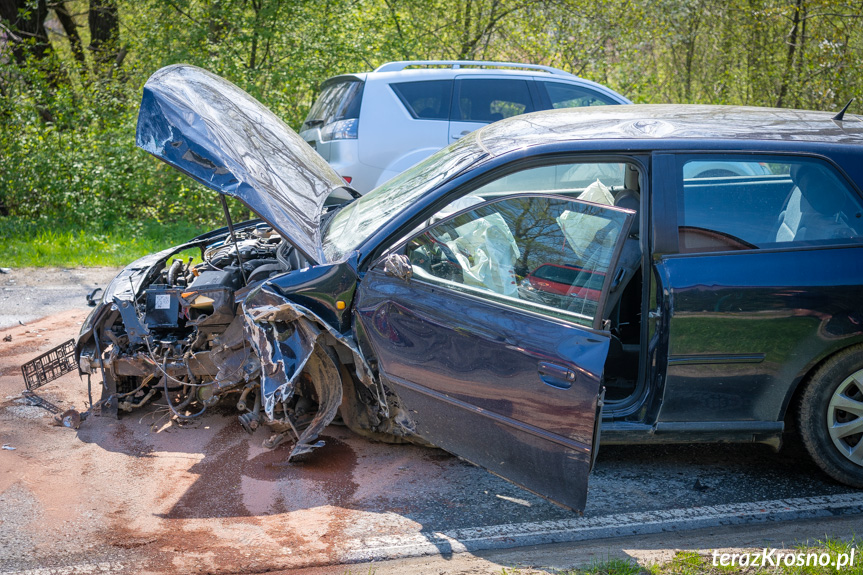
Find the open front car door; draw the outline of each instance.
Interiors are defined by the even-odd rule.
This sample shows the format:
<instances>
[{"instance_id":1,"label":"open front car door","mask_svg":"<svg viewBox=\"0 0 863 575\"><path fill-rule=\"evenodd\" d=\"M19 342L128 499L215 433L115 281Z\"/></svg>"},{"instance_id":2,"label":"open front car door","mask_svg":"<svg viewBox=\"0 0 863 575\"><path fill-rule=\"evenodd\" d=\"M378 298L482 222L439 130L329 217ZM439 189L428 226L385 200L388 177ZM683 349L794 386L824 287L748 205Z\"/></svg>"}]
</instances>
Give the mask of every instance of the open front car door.
<instances>
[{"instance_id":1,"label":"open front car door","mask_svg":"<svg viewBox=\"0 0 863 575\"><path fill-rule=\"evenodd\" d=\"M616 265L633 217L633 211L556 196L524 194L483 202L430 224L373 265L361 281L356 306L355 333L376 361L383 383L398 396L417 434L434 444L561 505L580 511L585 507L587 486L601 408L602 375L612 336L601 329L603 305L615 287Z\"/></svg>"}]
</instances>

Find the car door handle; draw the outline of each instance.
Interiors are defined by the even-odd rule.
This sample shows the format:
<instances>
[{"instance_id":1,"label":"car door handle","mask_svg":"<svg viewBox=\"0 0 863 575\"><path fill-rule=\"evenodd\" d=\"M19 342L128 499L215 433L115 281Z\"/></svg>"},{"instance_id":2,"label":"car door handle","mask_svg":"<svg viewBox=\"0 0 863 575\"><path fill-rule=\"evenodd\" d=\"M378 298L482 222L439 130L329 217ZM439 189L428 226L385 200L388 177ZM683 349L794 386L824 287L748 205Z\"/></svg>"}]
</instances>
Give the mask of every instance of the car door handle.
<instances>
[{"instance_id":1,"label":"car door handle","mask_svg":"<svg viewBox=\"0 0 863 575\"><path fill-rule=\"evenodd\" d=\"M456 135L457 134L452 134L451 136L453 140L457 140L469 134L471 132L468 130L463 130L460 134Z\"/></svg>"},{"instance_id":2,"label":"car door handle","mask_svg":"<svg viewBox=\"0 0 863 575\"><path fill-rule=\"evenodd\" d=\"M548 385L561 389L567 389L571 387L576 378L575 372L567 367L547 362L539 362L538 371L541 380Z\"/></svg>"}]
</instances>

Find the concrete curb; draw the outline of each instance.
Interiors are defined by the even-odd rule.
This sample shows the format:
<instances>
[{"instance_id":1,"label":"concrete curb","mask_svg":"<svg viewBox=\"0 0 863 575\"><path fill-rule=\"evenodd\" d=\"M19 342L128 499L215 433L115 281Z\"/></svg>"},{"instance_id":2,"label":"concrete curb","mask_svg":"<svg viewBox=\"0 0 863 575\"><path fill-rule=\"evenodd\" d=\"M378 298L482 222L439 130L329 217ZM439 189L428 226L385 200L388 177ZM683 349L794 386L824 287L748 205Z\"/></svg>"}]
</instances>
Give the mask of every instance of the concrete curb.
<instances>
[{"instance_id":1,"label":"concrete curb","mask_svg":"<svg viewBox=\"0 0 863 575\"><path fill-rule=\"evenodd\" d=\"M405 535L356 539L347 541L339 558L346 563L387 560L428 555L445 554L597 539L697 529L721 526L807 519L863 513L863 493L753 502L672 510L653 511L530 523L511 524L437 532L422 532Z\"/></svg>"}]
</instances>

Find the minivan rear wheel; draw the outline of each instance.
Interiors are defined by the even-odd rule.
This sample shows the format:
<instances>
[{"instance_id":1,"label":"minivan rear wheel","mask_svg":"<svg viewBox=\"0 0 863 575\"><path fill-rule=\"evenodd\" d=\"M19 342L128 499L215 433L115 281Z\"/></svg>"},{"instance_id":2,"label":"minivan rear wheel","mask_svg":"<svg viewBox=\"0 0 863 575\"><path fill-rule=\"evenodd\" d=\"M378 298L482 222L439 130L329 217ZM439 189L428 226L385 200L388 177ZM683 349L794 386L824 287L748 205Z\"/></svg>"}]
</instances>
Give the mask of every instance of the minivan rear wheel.
<instances>
[{"instance_id":1,"label":"minivan rear wheel","mask_svg":"<svg viewBox=\"0 0 863 575\"><path fill-rule=\"evenodd\" d=\"M817 465L830 476L843 483L858 488L863 488L863 345L858 345L838 353L826 361L812 376L801 398L798 414L798 428L806 450Z\"/></svg>"}]
</instances>

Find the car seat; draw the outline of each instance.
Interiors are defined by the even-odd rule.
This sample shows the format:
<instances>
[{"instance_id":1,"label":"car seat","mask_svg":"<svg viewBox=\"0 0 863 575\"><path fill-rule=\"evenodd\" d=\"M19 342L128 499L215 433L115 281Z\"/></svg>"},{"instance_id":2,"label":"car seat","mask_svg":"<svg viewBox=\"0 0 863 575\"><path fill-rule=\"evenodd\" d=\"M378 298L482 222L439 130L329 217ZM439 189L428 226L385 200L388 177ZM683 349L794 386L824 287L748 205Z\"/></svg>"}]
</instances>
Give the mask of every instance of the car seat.
<instances>
[{"instance_id":1,"label":"car seat","mask_svg":"<svg viewBox=\"0 0 863 575\"><path fill-rule=\"evenodd\" d=\"M777 220L775 242L779 243L797 241L832 239L854 236L854 232L842 219L841 209L845 199L842 188L829 173L813 165L801 164L792 167L791 176L794 185Z\"/></svg>"},{"instance_id":2,"label":"car seat","mask_svg":"<svg viewBox=\"0 0 863 575\"><path fill-rule=\"evenodd\" d=\"M631 280L641 265L640 226L639 219L640 193L631 189L623 189L615 194L614 201L615 206L636 211L628 237L624 242L607 301L605 309L609 311L613 310L620 298L626 286Z\"/></svg>"}]
</instances>

